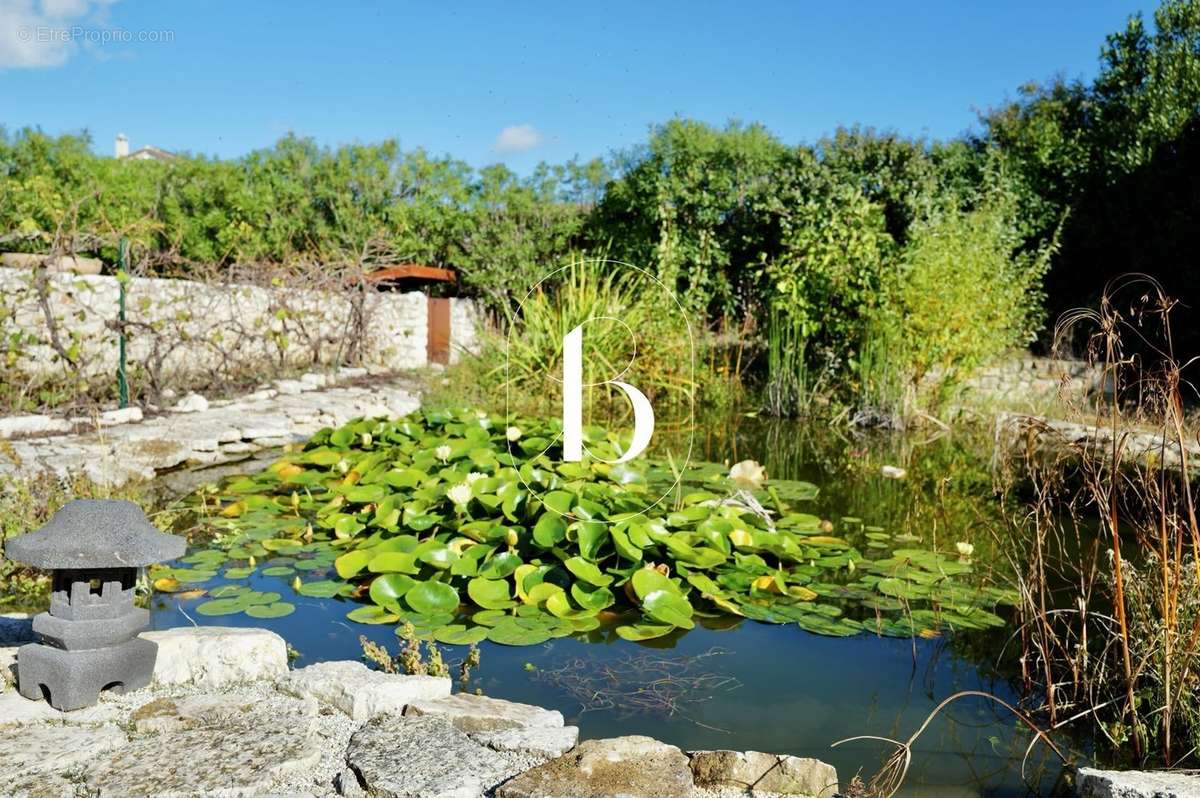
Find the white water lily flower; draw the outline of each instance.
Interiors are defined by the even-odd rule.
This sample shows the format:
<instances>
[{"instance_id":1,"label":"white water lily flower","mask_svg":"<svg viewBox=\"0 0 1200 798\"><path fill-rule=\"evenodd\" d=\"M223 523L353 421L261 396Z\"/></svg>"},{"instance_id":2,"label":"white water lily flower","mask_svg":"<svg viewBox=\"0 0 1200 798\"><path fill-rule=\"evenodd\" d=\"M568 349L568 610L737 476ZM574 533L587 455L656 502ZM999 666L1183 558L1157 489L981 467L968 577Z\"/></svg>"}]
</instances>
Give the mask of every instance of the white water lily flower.
<instances>
[{"instance_id":1,"label":"white water lily flower","mask_svg":"<svg viewBox=\"0 0 1200 798\"><path fill-rule=\"evenodd\" d=\"M900 467L889 465L883 465L881 468L881 475L886 478L895 479L903 479L906 475L906 469Z\"/></svg>"},{"instance_id":2,"label":"white water lily flower","mask_svg":"<svg viewBox=\"0 0 1200 798\"><path fill-rule=\"evenodd\" d=\"M482 410L475 410L475 417L479 420L485 420L488 418L488 414Z\"/></svg>"},{"instance_id":3,"label":"white water lily flower","mask_svg":"<svg viewBox=\"0 0 1200 798\"><path fill-rule=\"evenodd\" d=\"M441 462L447 462L452 452L450 445L440 445L435 450L435 455Z\"/></svg>"},{"instance_id":4,"label":"white water lily flower","mask_svg":"<svg viewBox=\"0 0 1200 798\"><path fill-rule=\"evenodd\" d=\"M522 431L517 426L509 426L506 430L505 434L508 441L513 442L517 441L522 435Z\"/></svg>"},{"instance_id":5,"label":"white water lily flower","mask_svg":"<svg viewBox=\"0 0 1200 798\"><path fill-rule=\"evenodd\" d=\"M465 483L461 483L450 488L447 492L447 496L455 505L460 507L465 505L472 499L472 491L469 485Z\"/></svg>"},{"instance_id":6,"label":"white water lily flower","mask_svg":"<svg viewBox=\"0 0 1200 798\"><path fill-rule=\"evenodd\" d=\"M765 470L760 464L752 460L744 460L734 465L731 469L728 476L738 487L749 490L758 489L767 477Z\"/></svg>"},{"instance_id":7,"label":"white water lily flower","mask_svg":"<svg viewBox=\"0 0 1200 798\"><path fill-rule=\"evenodd\" d=\"M486 478L485 474L478 472L471 472L467 474L465 479L467 485L471 485L478 480Z\"/></svg>"},{"instance_id":8,"label":"white water lily flower","mask_svg":"<svg viewBox=\"0 0 1200 798\"><path fill-rule=\"evenodd\" d=\"M972 543L960 541L956 543L956 548L959 554L964 558L969 557L973 554L974 548Z\"/></svg>"}]
</instances>

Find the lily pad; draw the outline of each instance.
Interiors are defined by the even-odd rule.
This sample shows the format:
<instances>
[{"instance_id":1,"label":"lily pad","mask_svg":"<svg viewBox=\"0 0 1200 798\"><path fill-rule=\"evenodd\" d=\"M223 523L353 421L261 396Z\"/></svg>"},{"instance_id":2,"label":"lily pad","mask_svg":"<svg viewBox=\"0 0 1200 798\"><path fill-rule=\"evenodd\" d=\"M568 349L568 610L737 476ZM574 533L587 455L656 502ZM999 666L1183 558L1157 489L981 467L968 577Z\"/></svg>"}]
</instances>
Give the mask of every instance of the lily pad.
<instances>
[{"instance_id":1,"label":"lily pad","mask_svg":"<svg viewBox=\"0 0 1200 798\"><path fill-rule=\"evenodd\" d=\"M251 617L259 619L269 619L285 617L291 614L295 611L295 606L287 602L274 602L270 604L258 604L251 606L246 609L246 614Z\"/></svg>"},{"instance_id":2,"label":"lily pad","mask_svg":"<svg viewBox=\"0 0 1200 798\"><path fill-rule=\"evenodd\" d=\"M417 583L408 590L404 596L405 602L416 612L426 614L453 612L459 605L459 597L454 588L443 582L427 581Z\"/></svg>"}]
</instances>

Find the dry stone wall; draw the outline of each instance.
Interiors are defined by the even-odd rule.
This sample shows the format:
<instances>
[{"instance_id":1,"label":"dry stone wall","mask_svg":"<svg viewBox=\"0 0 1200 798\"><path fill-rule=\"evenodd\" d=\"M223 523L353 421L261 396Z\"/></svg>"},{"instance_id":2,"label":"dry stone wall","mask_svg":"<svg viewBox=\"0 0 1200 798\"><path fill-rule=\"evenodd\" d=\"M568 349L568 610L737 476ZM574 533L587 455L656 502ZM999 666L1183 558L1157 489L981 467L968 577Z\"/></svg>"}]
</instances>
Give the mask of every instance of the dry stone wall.
<instances>
[{"instance_id":1,"label":"dry stone wall","mask_svg":"<svg viewBox=\"0 0 1200 798\"><path fill-rule=\"evenodd\" d=\"M257 366L310 368L345 361L348 347L357 346L359 364L397 370L426 365L428 303L422 293L368 293L356 309L352 294L243 284L217 284L154 278L132 278L127 283L126 311L129 361L132 369L156 365L166 378L185 378L250 370ZM63 371L64 361L51 339L51 326L83 379L113 374L117 368L119 283L116 277L65 273L43 274L25 269L4 268L0 270L0 329L6 345L6 372L34 375ZM454 299L452 309L452 349L475 346L477 313L471 300ZM47 307L54 325L46 321Z\"/></svg>"},{"instance_id":2,"label":"dry stone wall","mask_svg":"<svg viewBox=\"0 0 1200 798\"><path fill-rule=\"evenodd\" d=\"M483 318L478 306L469 299L455 298L451 300L450 322L451 326L451 347L450 360L451 364L457 363L464 352L478 352L479 338L479 332L483 323Z\"/></svg>"}]
</instances>

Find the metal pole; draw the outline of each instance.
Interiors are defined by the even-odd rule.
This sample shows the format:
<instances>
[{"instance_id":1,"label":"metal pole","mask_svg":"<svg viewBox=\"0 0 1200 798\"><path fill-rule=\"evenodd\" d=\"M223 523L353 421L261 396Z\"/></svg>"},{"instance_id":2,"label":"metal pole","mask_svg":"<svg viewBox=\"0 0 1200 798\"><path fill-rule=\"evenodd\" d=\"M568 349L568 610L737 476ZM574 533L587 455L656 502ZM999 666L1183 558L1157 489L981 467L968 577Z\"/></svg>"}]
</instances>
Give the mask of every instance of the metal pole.
<instances>
[{"instance_id":1,"label":"metal pole","mask_svg":"<svg viewBox=\"0 0 1200 798\"><path fill-rule=\"evenodd\" d=\"M122 236L119 247L119 269L117 277L119 288L119 355L118 374L119 407L124 408L128 406L128 386L126 372L126 336L125 332L126 310L126 286L128 279L128 239Z\"/></svg>"}]
</instances>

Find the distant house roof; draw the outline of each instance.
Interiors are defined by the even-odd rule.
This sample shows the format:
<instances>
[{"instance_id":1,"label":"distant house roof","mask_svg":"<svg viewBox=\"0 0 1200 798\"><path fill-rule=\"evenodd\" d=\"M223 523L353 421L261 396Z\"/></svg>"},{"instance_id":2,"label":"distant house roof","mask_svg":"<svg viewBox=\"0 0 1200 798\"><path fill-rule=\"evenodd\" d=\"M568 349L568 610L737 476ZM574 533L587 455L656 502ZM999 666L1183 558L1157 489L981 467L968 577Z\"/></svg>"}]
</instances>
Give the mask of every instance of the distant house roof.
<instances>
[{"instance_id":1,"label":"distant house roof","mask_svg":"<svg viewBox=\"0 0 1200 798\"><path fill-rule=\"evenodd\" d=\"M144 146L135 151L119 157L123 160L159 160L166 161L175 159L177 156L170 152L154 146Z\"/></svg>"}]
</instances>

